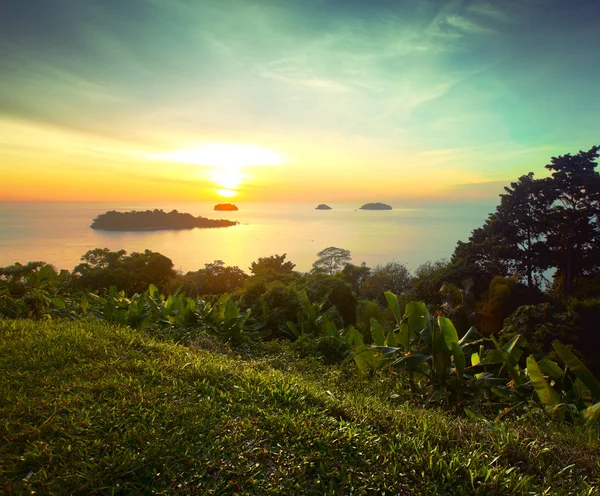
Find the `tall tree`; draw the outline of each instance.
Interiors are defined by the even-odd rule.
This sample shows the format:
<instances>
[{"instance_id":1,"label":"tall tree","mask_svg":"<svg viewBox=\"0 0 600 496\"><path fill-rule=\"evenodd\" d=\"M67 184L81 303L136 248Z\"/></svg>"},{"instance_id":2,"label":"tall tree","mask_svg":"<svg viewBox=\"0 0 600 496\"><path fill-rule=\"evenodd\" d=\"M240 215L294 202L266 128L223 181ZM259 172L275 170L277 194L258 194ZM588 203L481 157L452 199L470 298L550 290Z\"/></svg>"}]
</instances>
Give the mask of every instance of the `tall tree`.
<instances>
[{"instance_id":1,"label":"tall tree","mask_svg":"<svg viewBox=\"0 0 600 496\"><path fill-rule=\"evenodd\" d=\"M318 253L318 260L313 263L313 273L324 273L329 275L333 275L341 270L347 262L348 263L351 259L351 255L349 250L335 247L328 247Z\"/></svg>"},{"instance_id":2,"label":"tall tree","mask_svg":"<svg viewBox=\"0 0 600 496\"><path fill-rule=\"evenodd\" d=\"M581 151L576 155L568 154L553 158L546 168L552 172L551 184L556 196L553 203L548 235L548 244L554 256L554 263L564 277L564 291L567 296L572 292L574 279L578 276L592 274L600 269L600 174L596 171L599 146L594 146L587 152Z\"/></svg>"},{"instance_id":3,"label":"tall tree","mask_svg":"<svg viewBox=\"0 0 600 496\"><path fill-rule=\"evenodd\" d=\"M543 273L552 265L547 240L551 209L555 196L555 189L548 179L534 179L534 173L530 173L520 177L517 182L511 183L510 187L505 187L505 194L501 194L501 202L494 215L497 247L496 251L513 271L526 279L529 288L538 287Z\"/></svg>"}]
</instances>

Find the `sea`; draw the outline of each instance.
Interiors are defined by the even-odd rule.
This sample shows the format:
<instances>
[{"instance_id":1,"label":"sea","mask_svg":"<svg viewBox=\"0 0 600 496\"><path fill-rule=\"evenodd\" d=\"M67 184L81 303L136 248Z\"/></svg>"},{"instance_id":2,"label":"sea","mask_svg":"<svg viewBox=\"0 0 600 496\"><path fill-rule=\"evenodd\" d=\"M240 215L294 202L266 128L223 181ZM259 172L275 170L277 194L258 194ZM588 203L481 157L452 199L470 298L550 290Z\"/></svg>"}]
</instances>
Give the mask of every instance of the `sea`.
<instances>
[{"instance_id":1,"label":"sea","mask_svg":"<svg viewBox=\"0 0 600 496\"><path fill-rule=\"evenodd\" d=\"M72 270L87 251L96 248L108 248L113 251L123 249L129 252L142 252L147 249L163 254L173 261L175 269L185 272L198 270L208 263L219 260L248 272L251 263L261 257L285 253L299 271L309 271L319 251L331 246L350 250L353 264L365 263L370 267L394 261L405 264L412 271L424 262L450 258L458 240L466 241L473 229L480 227L495 208L495 204L476 204L438 203L396 207L389 211L360 210L360 204L330 203L332 210L315 210L315 203L238 203L239 211L214 211L214 203L195 202L191 203L60 202L0 202L0 266L37 261L49 263L60 269ZM111 232L91 229L90 224L98 215L110 210L123 211L144 210L157 208L211 218L223 218L239 222L236 226L224 228L205 228L135 232Z\"/></svg>"}]
</instances>

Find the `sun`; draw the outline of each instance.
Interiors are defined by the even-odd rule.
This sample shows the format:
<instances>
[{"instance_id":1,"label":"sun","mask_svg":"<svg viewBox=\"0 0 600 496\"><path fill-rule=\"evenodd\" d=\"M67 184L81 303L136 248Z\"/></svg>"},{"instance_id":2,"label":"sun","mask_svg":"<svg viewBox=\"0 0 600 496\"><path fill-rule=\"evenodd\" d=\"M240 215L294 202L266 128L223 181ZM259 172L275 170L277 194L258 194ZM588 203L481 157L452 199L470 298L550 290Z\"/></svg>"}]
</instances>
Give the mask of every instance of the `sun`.
<instances>
[{"instance_id":1,"label":"sun","mask_svg":"<svg viewBox=\"0 0 600 496\"><path fill-rule=\"evenodd\" d=\"M283 156L275 151L255 146L230 143L208 143L197 148L172 151L166 154L155 156L160 158L207 167L211 170L205 171L206 177L217 186L216 192L222 197L234 197L247 176L242 173L243 167L266 165L280 165L284 163Z\"/></svg>"}]
</instances>

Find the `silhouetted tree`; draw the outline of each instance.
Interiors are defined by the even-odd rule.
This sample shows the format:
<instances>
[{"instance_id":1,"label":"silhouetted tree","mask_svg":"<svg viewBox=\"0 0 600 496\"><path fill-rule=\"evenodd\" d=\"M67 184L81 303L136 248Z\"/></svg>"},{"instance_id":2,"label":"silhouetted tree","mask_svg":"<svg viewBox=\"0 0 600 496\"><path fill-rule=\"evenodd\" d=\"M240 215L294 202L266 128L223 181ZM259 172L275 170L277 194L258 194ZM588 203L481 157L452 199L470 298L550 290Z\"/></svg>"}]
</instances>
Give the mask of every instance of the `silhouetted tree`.
<instances>
[{"instance_id":1,"label":"silhouetted tree","mask_svg":"<svg viewBox=\"0 0 600 496\"><path fill-rule=\"evenodd\" d=\"M197 295L216 294L231 293L243 287L245 281L249 276L236 266L230 267L220 260L217 260L212 263L206 264L204 268L194 272L190 271L182 277L183 289L188 295Z\"/></svg>"},{"instance_id":2,"label":"silhouetted tree","mask_svg":"<svg viewBox=\"0 0 600 496\"><path fill-rule=\"evenodd\" d=\"M330 275L333 275L341 270L344 265L350 261L351 257L350 251L345 249L333 247L328 247L318 253L318 260L314 262L312 271L315 273L322 273Z\"/></svg>"},{"instance_id":3,"label":"silhouetted tree","mask_svg":"<svg viewBox=\"0 0 600 496\"><path fill-rule=\"evenodd\" d=\"M273 255L269 257L262 257L258 259L258 261L252 263L249 269L253 275L265 278L267 281L280 280L291 280L293 277L293 271L295 264L290 261L285 261L286 253L282 255Z\"/></svg>"},{"instance_id":4,"label":"silhouetted tree","mask_svg":"<svg viewBox=\"0 0 600 496\"><path fill-rule=\"evenodd\" d=\"M130 293L140 293L146 290L151 283L165 289L168 283L176 274L171 260L162 254L146 250L142 253L133 252L128 257L125 250L120 250L112 253L108 248L102 249L97 248L89 251L81 257L83 263L74 268L72 274L75 286L84 289L105 289L113 285Z\"/></svg>"},{"instance_id":5,"label":"silhouetted tree","mask_svg":"<svg viewBox=\"0 0 600 496\"><path fill-rule=\"evenodd\" d=\"M571 294L575 277L595 273L600 267L600 174L596 171L599 146L594 146L588 152L581 151L575 156L568 154L552 158L550 164L546 165L547 170L553 171L550 183L556 195L553 203L548 235L548 243L554 257L554 264L564 278L564 292L567 296Z\"/></svg>"}]
</instances>

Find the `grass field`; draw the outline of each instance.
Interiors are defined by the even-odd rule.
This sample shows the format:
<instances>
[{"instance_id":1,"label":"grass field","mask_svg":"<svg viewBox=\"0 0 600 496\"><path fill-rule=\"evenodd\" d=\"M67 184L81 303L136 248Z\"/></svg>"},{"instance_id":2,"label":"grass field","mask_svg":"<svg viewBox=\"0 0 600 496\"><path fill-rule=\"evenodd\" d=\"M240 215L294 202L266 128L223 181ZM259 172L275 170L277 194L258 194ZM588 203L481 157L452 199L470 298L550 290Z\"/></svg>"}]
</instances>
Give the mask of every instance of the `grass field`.
<instances>
[{"instance_id":1,"label":"grass field","mask_svg":"<svg viewBox=\"0 0 600 496\"><path fill-rule=\"evenodd\" d=\"M248 350L233 352L206 337L200 349L153 338L148 333L91 321L0 321L0 493L19 494L261 494L600 494L600 447L597 431L551 421L538 411L524 417L499 421L475 420L434 407L418 407L394 379L358 376L354 368L324 366L317 360L296 357L287 347L274 343Z\"/></svg>"}]
</instances>

